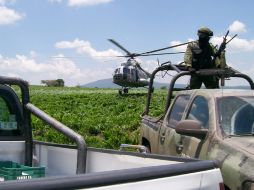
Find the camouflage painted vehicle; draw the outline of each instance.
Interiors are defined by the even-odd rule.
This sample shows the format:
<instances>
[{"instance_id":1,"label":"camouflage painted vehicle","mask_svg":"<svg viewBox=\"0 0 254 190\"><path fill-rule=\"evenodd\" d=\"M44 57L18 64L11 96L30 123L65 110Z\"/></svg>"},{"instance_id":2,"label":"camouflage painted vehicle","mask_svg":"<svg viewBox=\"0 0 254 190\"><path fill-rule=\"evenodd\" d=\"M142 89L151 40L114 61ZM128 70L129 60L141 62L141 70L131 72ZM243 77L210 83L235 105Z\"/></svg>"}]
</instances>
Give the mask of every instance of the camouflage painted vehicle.
<instances>
[{"instance_id":1,"label":"camouflage painted vehicle","mask_svg":"<svg viewBox=\"0 0 254 190\"><path fill-rule=\"evenodd\" d=\"M254 117L254 90L207 89L183 90L177 93L172 103L171 102L174 83L180 77L186 75L190 75L190 72L184 70L184 68L169 65L157 69L153 74L149 90L146 109L142 117L142 121L140 143L148 148L151 153L162 154L202 159L217 160L221 169L226 189L236 190L243 189L254 189ZM172 80L169 88L169 92L164 114L161 118L156 118L149 116L149 107L152 93L151 89L154 77L157 72L161 70L171 70L173 69L179 72ZM247 76L232 69L225 70L200 70L195 74L206 75L212 74L221 77L240 77L246 79L249 83L251 89L254 89L253 81Z\"/></svg>"}]
</instances>

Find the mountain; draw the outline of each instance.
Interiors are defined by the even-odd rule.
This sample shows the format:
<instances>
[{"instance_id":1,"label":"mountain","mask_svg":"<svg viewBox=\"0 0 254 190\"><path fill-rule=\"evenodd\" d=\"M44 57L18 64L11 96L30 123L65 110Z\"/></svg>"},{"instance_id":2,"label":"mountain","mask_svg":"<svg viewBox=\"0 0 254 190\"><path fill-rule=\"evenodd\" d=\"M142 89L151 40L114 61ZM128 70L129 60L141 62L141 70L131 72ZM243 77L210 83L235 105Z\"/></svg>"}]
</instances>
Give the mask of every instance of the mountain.
<instances>
[{"instance_id":1,"label":"mountain","mask_svg":"<svg viewBox=\"0 0 254 190\"><path fill-rule=\"evenodd\" d=\"M81 86L81 87L86 88L115 88L119 88L121 87L117 85L112 82L112 78L108 78L110 79L105 79L99 80L82 85ZM164 83L154 82L154 87L157 89L159 89L163 87L167 87L168 89L169 83ZM250 87L248 86L226 86L223 88L228 89L250 89ZM184 88L187 86L183 84L176 84L175 87L178 88Z\"/></svg>"},{"instance_id":2,"label":"mountain","mask_svg":"<svg viewBox=\"0 0 254 190\"><path fill-rule=\"evenodd\" d=\"M119 86L113 83L111 78L109 79L105 79L99 80L92 82L82 85L81 86L81 87L88 88L118 88Z\"/></svg>"},{"instance_id":3,"label":"mountain","mask_svg":"<svg viewBox=\"0 0 254 190\"><path fill-rule=\"evenodd\" d=\"M121 87L113 83L111 78L109 79L105 79L99 80L92 82L82 85L81 86L81 87L88 88L117 88ZM159 88L164 87L168 87L169 83L164 83L154 82L154 87L158 89ZM185 85L183 85L178 86L181 87Z\"/></svg>"}]
</instances>

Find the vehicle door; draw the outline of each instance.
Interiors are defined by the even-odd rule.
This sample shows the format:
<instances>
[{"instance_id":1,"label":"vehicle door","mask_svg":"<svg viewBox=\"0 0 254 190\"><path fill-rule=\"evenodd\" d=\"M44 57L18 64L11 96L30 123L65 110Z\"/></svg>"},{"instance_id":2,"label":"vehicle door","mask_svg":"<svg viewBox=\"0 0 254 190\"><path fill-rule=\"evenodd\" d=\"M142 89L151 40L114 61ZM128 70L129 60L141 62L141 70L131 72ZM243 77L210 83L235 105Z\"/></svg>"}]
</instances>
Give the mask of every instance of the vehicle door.
<instances>
[{"instance_id":1,"label":"vehicle door","mask_svg":"<svg viewBox=\"0 0 254 190\"><path fill-rule=\"evenodd\" d=\"M186 119L199 121L204 129L209 129L209 112L208 101L205 97L201 96L196 96L189 107L187 112ZM205 140L201 140L195 137L181 135L180 141L177 143L182 145L181 156L198 158L203 144Z\"/></svg>"},{"instance_id":2,"label":"vehicle door","mask_svg":"<svg viewBox=\"0 0 254 190\"><path fill-rule=\"evenodd\" d=\"M159 147L159 151L161 154L178 155L178 151L179 147L181 150L182 143L178 144L180 141L180 135L175 132L175 128L177 124L182 118L189 101L190 97L190 95L186 94L182 95L178 95L167 113L163 124L160 130L159 135L159 144L158 142Z\"/></svg>"}]
</instances>

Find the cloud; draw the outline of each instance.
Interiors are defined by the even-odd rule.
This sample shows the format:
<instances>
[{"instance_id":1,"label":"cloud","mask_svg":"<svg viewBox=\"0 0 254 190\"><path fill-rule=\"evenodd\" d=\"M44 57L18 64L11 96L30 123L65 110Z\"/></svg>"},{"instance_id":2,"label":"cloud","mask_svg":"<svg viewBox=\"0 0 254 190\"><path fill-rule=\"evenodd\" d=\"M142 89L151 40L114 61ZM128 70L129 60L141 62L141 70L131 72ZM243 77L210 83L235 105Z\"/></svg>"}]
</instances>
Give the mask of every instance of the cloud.
<instances>
[{"instance_id":1,"label":"cloud","mask_svg":"<svg viewBox=\"0 0 254 190\"><path fill-rule=\"evenodd\" d=\"M98 51L92 47L89 41L85 41L77 39L76 39L72 41L65 41L57 42L55 45L56 48L63 49L73 49L78 53L83 55L87 55L93 59L98 61L102 61L106 58L109 57L107 58L111 57L111 59L117 56L121 56L122 55L120 52L110 49L103 51Z\"/></svg>"},{"instance_id":2,"label":"cloud","mask_svg":"<svg viewBox=\"0 0 254 190\"><path fill-rule=\"evenodd\" d=\"M175 51L185 51L187 46L188 45L182 45L184 46L180 46L173 48ZM170 41L170 46L174 46L183 43L179 41L172 41L171 43Z\"/></svg>"},{"instance_id":3,"label":"cloud","mask_svg":"<svg viewBox=\"0 0 254 190\"><path fill-rule=\"evenodd\" d=\"M113 68L99 68L95 70L91 69L83 69L78 68L76 64L72 60L67 58L62 54L56 55L57 58L53 58L49 60L42 62L37 60L36 58L32 57L36 52L31 51L31 56L20 55L16 55L15 57L10 58L0 55L0 75L4 76L17 77L21 78L25 80L29 81L30 84L40 84L41 80L50 79L56 79L60 78L64 79L66 86L75 86L78 84L83 84L100 79L110 78L113 71Z\"/></svg>"},{"instance_id":4,"label":"cloud","mask_svg":"<svg viewBox=\"0 0 254 190\"><path fill-rule=\"evenodd\" d=\"M6 25L14 23L24 18L26 16L23 14L19 13L12 9L10 9L4 6L0 6L0 25ZM2 2L3 4L3 1Z\"/></svg>"},{"instance_id":5,"label":"cloud","mask_svg":"<svg viewBox=\"0 0 254 190\"><path fill-rule=\"evenodd\" d=\"M254 51L254 40L240 39L242 38L235 37L231 42L227 44L227 51L230 52L245 52ZM221 44L223 40L223 36L219 37L216 36L212 38L211 41L214 45L219 45ZM227 39L229 40L234 36L228 36Z\"/></svg>"},{"instance_id":6,"label":"cloud","mask_svg":"<svg viewBox=\"0 0 254 190\"><path fill-rule=\"evenodd\" d=\"M254 40L249 40L237 37L235 37L231 42L227 44L227 51L232 53L233 52L245 52L254 51ZM229 27L230 33L238 33L247 32L245 24L239 21L234 21ZM213 36L210 41L212 44L217 45L219 46L222 42L223 40L223 36ZM180 46L172 49L175 51L185 51L187 46L188 45L183 45L185 46ZM169 43L171 46L183 43L184 42L178 41L173 41ZM229 40L234 36L229 36L231 35L227 36L227 40ZM193 41L193 39L188 39L188 41Z\"/></svg>"},{"instance_id":7,"label":"cloud","mask_svg":"<svg viewBox=\"0 0 254 190\"><path fill-rule=\"evenodd\" d=\"M113 1L114 0L68 0L68 5L71 6L89 6L101 4L109 3Z\"/></svg>"},{"instance_id":8,"label":"cloud","mask_svg":"<svg viewBox=\"0 0 254 190\"><path fill-rule=\"evenodd\" d=\"M67 1L68 6L73 7L79 7L84 6L82 7L88 6L92 6L96 5L109 3L113 1L114 0L47 0L51 3L61 3ZM1 0L0 1L1 3Z\"/></svg>"},{"instance_id":9,"label":"cloud","mask_svg":"<svg viewBox=\"0 0 254 190\"><path fill-rule=\"evenodd\" d=\"M183 45L173 48L172 49L173 51L178 52L185 52L187 47L187 45ZM176 41L171 41L170 44L170 46L173 46L178 45L186 42ZM195 41L194 40L194 39L188 39L187 42Z\"/></svg>"},{"instance_id":10,"label":"cloud","mask_svg":"<svg viewBox=\"0 0 254 190\"><path fill-rule=\"evenodd\" d=\"M44 63L38 63L35 59L28 57L24 55L16 55L16 57L14 58L6 58L2 56L1 55L0 62L0 66L1 70L10 71L16 71L19 73L24 73L28 72L37 73L41 73L45 72L52 73L56 73L60 75L73 75L71 74L76 73L79 71L71 60L65 59L63 55L58 55L59 59L58 59Z\"/></svg>"},{"instance_id":11,"label":"cloud","mask_svg":"<svg viewBox=\"0 0 254 190\"><path fill-rule=\"evenodd\" d=\"M247 32L245 24L237 20L233 22L229 27L230 32L237 33L242 33Z\"/></svg>"},{"instance_id":12,"label":"cloud","mask_svg":"<svg viewBox=\"0 0 254 190\"><path fill-rule=\"evenodd\" d=\"M238 52L249 52L254 51L254 40L249 40L237 37L236 36L233 40L228 43L226 48L227 52L233 53ZM215 47L215 45L219 46L222 43L223 39L224 36L213 36L210 41ZM180 46L172 49L175 51L185 51L187 46L188 45L182 45L184 46ZM175 45L183 43L184 42L178 41L173 41L169 43L171 44L169 45ZM231 35L227 36L227 41L231 39L234 36L229 36ZM188 42L193 41L193 39L189 39Z\"/></svg>"},{"instance_id":13,"label":"cloud","mask_svg":"<svg viewBox=\"0 0 254 190\"><path fill-rule=\"evenodd\" d=\"M240 39L242 38L235 37L231 42L227 44L227 52L233 53L236 52L247 52L254 51L254 40ZM218 46L222 43L223 39L223 36L215 36L211 38L210 42L214 45L218 45ZM182 45L184 46L180 46L172 49L175 51L179 51L184 52L186 49L187 45ZM171 46L183 43L184 42L178 41L173 41L169 43ZM228 35L227 40L229 40L234 36L229 36ZM193 41L193 39L189 39L188 42Z\"/></svg>"},{"instance_id":14,"label":"cloud","mask_svg":"<svg viewBox=\"0 0 254 190\"><path fill-rule=\"evenodd\" d=\"M51 3L62 3L64 1L62 0L47 0Z\"/></svg>"}]
</instances>

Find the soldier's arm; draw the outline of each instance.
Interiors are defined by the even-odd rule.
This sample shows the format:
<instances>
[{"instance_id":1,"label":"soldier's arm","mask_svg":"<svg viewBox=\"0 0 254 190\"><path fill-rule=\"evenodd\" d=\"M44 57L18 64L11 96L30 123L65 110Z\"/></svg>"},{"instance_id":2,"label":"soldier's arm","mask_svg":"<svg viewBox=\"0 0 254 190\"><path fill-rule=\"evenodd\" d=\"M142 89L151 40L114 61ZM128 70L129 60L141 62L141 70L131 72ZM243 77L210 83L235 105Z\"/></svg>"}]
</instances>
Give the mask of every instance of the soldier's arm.
<instances>
[{"instance_id":1,"label":"soldier's arm","mask_svg":"<svg viewBox=\"0 0 254 190\"><path fill-rule=\"evenodd\" d=\"M193 54L192 56L191 46L192 45L188 44L184 57L184 61L187 67L192 67L192 58Z\"/></svg>"}]
</instances>

